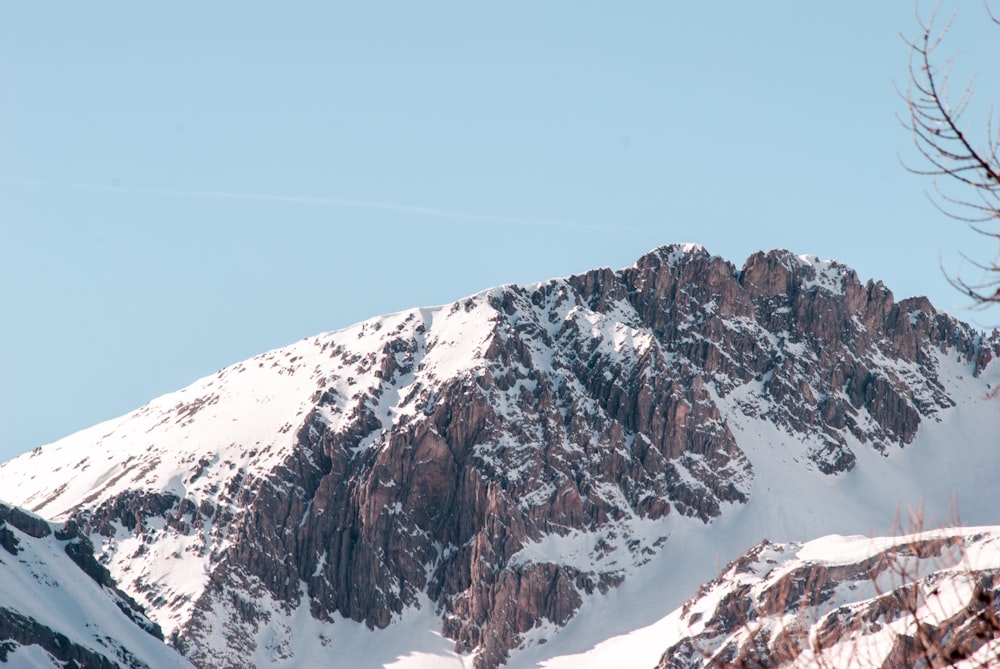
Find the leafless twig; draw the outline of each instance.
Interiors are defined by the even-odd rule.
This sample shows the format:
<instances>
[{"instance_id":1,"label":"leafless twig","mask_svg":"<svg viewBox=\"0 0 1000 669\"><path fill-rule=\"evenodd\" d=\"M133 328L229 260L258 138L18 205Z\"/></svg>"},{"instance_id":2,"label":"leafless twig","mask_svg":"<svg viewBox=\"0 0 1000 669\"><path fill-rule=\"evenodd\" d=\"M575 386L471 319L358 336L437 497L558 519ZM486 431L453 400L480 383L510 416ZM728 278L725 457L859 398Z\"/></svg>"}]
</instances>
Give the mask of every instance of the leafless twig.
<instances>
[{"instance_id":1,"label":"leafless twig","mask_svg":"<svg viewBox=\"0 0 1000 669\"><path fill-rule=\"evenodd\" d=\"M927 166L921 169L905 163L907 171L931 177L933 182L928 195L934 206L948 217L968 224L977 232L1000 242L1000 153L1000 118L991 108L981 140L976 140L962 121L975 91L974 80L968 83L957 98L952 98L950 81L954 58L939 60L936 54L954 21L955 13L938 29L938 9L925 21L917 10L916 17L920 32L915 39L903 37L910 50L908 69L909 85L901 94L907 106L908 116L899 120L911 134L915 147ZM951 284L972 299L975 306L984 306L1000 302L1000 250L987 261L976 261L963 253L962 258L979 272L980 279L970 282L962 278L961 267L954 275L946 274ZM1000 20L985 0L985 11L992 22L1000 27Z\"/></svg>"}]
</instances>

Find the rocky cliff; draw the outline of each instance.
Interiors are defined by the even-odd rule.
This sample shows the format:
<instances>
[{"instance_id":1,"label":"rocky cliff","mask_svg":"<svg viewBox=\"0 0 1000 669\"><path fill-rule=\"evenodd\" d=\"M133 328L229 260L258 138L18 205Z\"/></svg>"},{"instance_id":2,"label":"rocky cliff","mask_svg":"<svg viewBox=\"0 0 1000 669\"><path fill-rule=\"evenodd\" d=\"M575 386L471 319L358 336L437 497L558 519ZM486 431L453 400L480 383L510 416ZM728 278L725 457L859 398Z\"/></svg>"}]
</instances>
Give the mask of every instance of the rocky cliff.
<instances>
[{"instance_id":1,"label":"rocky cliff","mask_svg":"<svg viewBox=\"0 0 1000 669\"><path fill-rule=\"evenodd\" d=\"M588 598L607 592L662 549L677 519L707 527L752 500L761 464L746 451L745 426L765 423L778 431L805 477L846 478L864 458L887 460L913 442L925 424L946 421L960 401L954 388L985 388L979 377L1000 350L1000 343L915 298L898 302L882 283L864 282L843 265L781 251L754 254L740 268L693 245L658 248L621 271L603 269L529 286L503 286L442 307L401 312L313 338L235 365L132 413L0 466L0 483L18 491L17 502L40 513L71 520L91 536L102 560L132 595L148 607L176 646L200 667L239 667L251 662L290 661L297 651L291 617L305 609L318 624L346 618L382 629L415 607L431 607L458 653L474 653L477 667L497 667L536 630L565 626Z\"/></svg>"}]
</instances>

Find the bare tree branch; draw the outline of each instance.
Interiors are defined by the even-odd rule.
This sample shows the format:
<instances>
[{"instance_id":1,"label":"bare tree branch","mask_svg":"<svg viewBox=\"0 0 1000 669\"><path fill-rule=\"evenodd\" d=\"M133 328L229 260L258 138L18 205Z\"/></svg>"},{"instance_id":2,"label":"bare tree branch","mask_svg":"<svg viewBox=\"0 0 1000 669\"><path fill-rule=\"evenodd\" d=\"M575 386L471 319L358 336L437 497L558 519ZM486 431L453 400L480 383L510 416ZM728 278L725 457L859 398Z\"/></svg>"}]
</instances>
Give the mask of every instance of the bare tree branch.
<instances>
[{"instance_id":1,"label":"bare tree branch","mask_svg":"<svg viewBox=\"0 0 1000 669\"><path fill-rule=\"evenodd\" d=\"M973 230L1000 243L1000 138L992 107L981 141L974 140L970 131L962 127L962 118L969 107L975 90L974 80L964 87L960 96L953 103L950 93L950 80L954 59L949 57L938 65L935 53L947 35L957 14L953 13L941 29L936 28L938 9L925 21L917 10L916 17L920 32L914 40L902 36L910 51L908 64L909 84L902 94L909 116L899 121L910 132L916 149L928 166L920 169L904 162L904 167L912 173L931 177L933 181L928 196L936 208L950 218L969 224ZM971 298L977 307L1000 303L1000 251L987 262L975 262L963 255L963 259L982 274L978 280L969 282L961 276L961 266L955 274L945 274L954 287ZM983 0L986 14L993 23L1000 26L1000 18L991 8L988 0ZM962 194L953 196L942 187L942 179Z\"/></svg>"}]
</instances>

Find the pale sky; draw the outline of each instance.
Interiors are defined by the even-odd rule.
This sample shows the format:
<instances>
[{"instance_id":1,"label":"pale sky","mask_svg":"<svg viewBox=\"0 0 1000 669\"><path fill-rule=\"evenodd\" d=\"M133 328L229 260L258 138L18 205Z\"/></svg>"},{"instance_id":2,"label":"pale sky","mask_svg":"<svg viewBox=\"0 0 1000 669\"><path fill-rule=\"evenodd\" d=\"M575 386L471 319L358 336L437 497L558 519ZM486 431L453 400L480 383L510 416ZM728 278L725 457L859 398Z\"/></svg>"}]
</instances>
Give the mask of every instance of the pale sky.
<instances>
[{"instance_id":1,"label":"pale sky","mask_svg":"<svg viewBox=\"0 0 1000 669\"><path fill-rule=\"evenodd\" d=\"M906 87L907 50L898 34L918 32L910 2L557 2L5 3L0 9L0 411L0 461L136 407L254 354L376 315L415 306L445 303L500 283L536 281L602 266L623 267L659 244L694 241L740 265L752 251L779 247L836 259L886 283L899 298L925 293L939 307L988 325L1000 320L994 313L969 313L938 269L939 256L953 269L959 249L991 257L988 243L937 213L923 195L930 183L903 170L898 156L913 158L910 138L895 116L906 112L894 86ZM1000 29L988 26L979 2L967 2L941 50L957 55L956 85L978 73L974 111L1000 100Z\"/></svg>"}]
</instances>

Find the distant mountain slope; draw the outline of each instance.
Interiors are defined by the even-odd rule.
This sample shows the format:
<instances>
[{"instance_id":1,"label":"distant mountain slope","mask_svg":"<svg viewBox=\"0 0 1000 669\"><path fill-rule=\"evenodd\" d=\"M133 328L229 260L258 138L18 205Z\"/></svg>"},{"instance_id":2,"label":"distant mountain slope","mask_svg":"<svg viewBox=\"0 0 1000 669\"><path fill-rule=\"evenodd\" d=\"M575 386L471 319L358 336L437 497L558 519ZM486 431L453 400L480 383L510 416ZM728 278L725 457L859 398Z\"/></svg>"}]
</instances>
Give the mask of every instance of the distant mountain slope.
<instances>
[{"instance_id":1,"label":"distant mountain slope","mask_svg":"<svg viewBox=\"0 0 1000 669\"><path fill-rule=\"evenodd\" d=\"M409 310L308 339L235 365L147 406L0 465L0 484L17 503L44 515L77 522L92 538L102 561L197 666L358 661L341 648L365 646L362 624L398 641L393 659L430 657L459 664L530 666L656 622L717 573L717 567L763 539L801 541L826 533L883 533L901 506L925 504L929 514L945 520L954 500L964 519L983 524L998 522L1000 406L991 394L1000 377L1000 343L915 298L897 302L881 283L860 283L853 271L837 263L781 251L753 254L740 269L692 244L657 248L623 271L603 269L529 286L502 286L442 307Z\"/></svg>"},{"instance_id":2,"label":"distant mountain slope","mask_svg":"<svg viewBox=\"0 0 1000 669\"><path fill-rule=\"evenodd\" d=\"M132 599L118 589L105 568L95 560L88 539L79 535L73 523L61 528L17 508L0 504L0 661L16 667L95 667L100 669L155 667L190 667L189 663L164 643L160 629L145 616Z\"/></svg>"}]
</instances>

